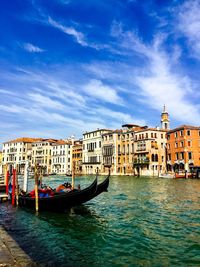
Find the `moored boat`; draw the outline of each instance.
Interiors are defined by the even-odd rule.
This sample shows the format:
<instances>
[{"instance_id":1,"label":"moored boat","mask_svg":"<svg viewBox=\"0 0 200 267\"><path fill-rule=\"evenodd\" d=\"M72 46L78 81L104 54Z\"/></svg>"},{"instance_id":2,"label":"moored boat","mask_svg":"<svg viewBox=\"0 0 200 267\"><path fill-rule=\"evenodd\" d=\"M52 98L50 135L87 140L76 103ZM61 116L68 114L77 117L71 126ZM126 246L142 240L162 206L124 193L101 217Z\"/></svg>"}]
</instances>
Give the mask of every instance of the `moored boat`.
<instances>
[{"instance_id":1,"label":"moored boat","mask_svg":"<svg viewBox=\"0 0 200 267\"><path fill-rule=\"evenodd\" d=\"M107 191L107 189L109 185L109 179L110 175L108 175L108 176L103 182L98 185L97 184L97 176L96 178L91 185L86 188L82 190L78 190L76 189L69 192L54 193L53 195L50 195L46 197L41 197L38 199L39 203L39 210L51 211L58 212L63 212L67 210L72 207L80 205L92 199L97 196L103 192ZM28 195L24 195L26 196L19 196L19 206L28 208L35 209L35 198Z\"/></svg>"}]
</instances>

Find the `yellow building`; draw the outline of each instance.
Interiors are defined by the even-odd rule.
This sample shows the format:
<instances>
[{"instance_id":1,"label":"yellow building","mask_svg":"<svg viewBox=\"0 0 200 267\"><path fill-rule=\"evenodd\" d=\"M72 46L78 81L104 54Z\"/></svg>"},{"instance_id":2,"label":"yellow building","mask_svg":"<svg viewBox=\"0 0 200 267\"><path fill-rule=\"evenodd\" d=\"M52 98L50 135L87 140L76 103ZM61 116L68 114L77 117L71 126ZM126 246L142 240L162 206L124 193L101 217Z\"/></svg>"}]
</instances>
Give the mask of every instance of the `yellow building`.
<instances>
[{"instance_id":1,"label":"yellow building","mask_svg":"<svg viewBox=\"0 0 200 267\"><path fill-rule=\"evenodd\" d=\"M112 131L108 133L103 134L102 137L102 142L103 165L104 167L102 171L105 175L107 173L109 168L110 168L111 172L111 174L116 175L133 175L134 173L133 163L134 159L133 157L134 153L134 137L135 131L140 130L138 129L143 129L143 127L137 125L131 124L124 124L126 125L122 125L122 129Z\"/></svg>"},{"instance_id":2,"label":"yellow building","mask_svg":"<svg viewBox=\"0 0 200 267\"><path fill-rule=\"evenodd\" d=\"M159 176L159 174L167 172L166 171L166 143L167 141L166 136L167 130L156 128L150 128L146 127L146 129L143 129L136 132L134 140L135 140L134 163L134 169L135 175L154 176Z\"/></svg>"},{"instance_id":3,"label":"yellow building","mask_svg":"<svg viewBox=\"0 0 200 267\"><path fill-rule=\"evenodd\" d=\"M72 166L74 166L75 175L82 175L82 159L83 149L83 145L82 147L83 141L81 140L77 140L79 141L75 141L73 146L72 149Z\"/></svg>"}]
</instances>

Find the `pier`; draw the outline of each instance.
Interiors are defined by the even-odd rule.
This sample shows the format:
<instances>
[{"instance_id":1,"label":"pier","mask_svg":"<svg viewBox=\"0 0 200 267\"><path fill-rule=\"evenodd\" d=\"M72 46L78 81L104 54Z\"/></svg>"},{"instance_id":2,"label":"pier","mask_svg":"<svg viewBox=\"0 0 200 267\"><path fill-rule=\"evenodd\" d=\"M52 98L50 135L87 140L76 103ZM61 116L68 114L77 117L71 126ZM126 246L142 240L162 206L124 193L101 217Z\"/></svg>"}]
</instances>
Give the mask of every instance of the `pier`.
<instances>
[{"instance_id":1,"label":"pier","mask_svg":"<svg viewBox=\"0 0 200 267\"><path fill-rule=\"evenodd\" d=\"M28 267L26 266L33 267L38 266L37 264L33 262L31 258L21 249L17 243L6 231L1 225L0 228L0 266L5 267L12 267L10 266L19 267Z\"/></svg>"}]
</instances>

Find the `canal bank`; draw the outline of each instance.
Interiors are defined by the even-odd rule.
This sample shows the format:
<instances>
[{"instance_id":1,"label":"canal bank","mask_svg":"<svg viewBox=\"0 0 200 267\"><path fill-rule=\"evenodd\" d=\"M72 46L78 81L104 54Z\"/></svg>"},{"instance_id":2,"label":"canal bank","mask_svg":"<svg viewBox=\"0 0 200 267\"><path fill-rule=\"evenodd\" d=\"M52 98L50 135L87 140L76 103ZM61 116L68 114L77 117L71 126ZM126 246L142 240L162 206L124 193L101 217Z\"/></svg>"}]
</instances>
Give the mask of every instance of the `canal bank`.
<instances>
[{"instance_id":1,"label":"canal bank","mask_svg":"<svg viewBox=\"0 0 200 267\"><path fill-rule=\"evenodd\" d=\"M9 267L13 266L18 267L33 267L37 266L37 264L33 262L29 256L21 249L17 243L6 231L1 225L0 228L0 266L3 267Z\"/></svg>"}]
</instances>

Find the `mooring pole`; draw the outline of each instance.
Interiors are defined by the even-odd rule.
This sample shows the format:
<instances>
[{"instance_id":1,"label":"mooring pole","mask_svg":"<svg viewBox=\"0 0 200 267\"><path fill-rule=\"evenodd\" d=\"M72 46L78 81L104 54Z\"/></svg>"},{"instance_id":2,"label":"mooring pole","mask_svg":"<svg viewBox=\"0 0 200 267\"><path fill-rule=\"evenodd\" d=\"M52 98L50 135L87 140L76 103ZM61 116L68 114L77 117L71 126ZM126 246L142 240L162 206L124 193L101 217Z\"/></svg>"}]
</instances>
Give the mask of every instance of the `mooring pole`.
<instances>
[{"instance_id":1,"label":"mooring pole","mask_svg":"<svg viewBox=\"0 0 200 267\"><path fill-rule=\"evenodd\" d=\"M9 174L10 176L9 171L6 166L6 193L8 196L9 190Z\"/></svg>"},{"instance_id":2,"label":"mooring pole","mask_svg":"<svg viewBox=\"0 0 200 267\"><path fill-rule=\"evenodd\" d=\"M13 173L12 186L12 205L15 205L15 196L16 182L16 169L13 169Z\"/></svg>"},{"instance_id":3,"label":"mooring pole","mask_svg":"<svg viewBox=\"0 0 200 267\"><path fill-rule=\"evenodd\" d=\"M39 211L39 207L38 192L38 170L36 164L35 166L34 176L35 180L35 211L38 212Z\"/></svg>"},{"instance_id":4,"label":"mooring pole","mask_svg":"<svg viewBox=\"0 0 200 267\"><path fill-rule=\"evenodd\" d=\"M74 188L75 180L74 182L75 178L75 160L72 164L72 191Z\"/></svg>"},{"instance_id":5,"label":"mooring pole","mask_svg":"<svg viewBox=\"0 0 200 267\"><path fill-rule=\"evenodd\" d=\"M15 175L16 179L15 177L16 181L16 206L20 205L19 204L19 187L18 178L17 171L15 168Z\"/></svg>"}]
</instances>

